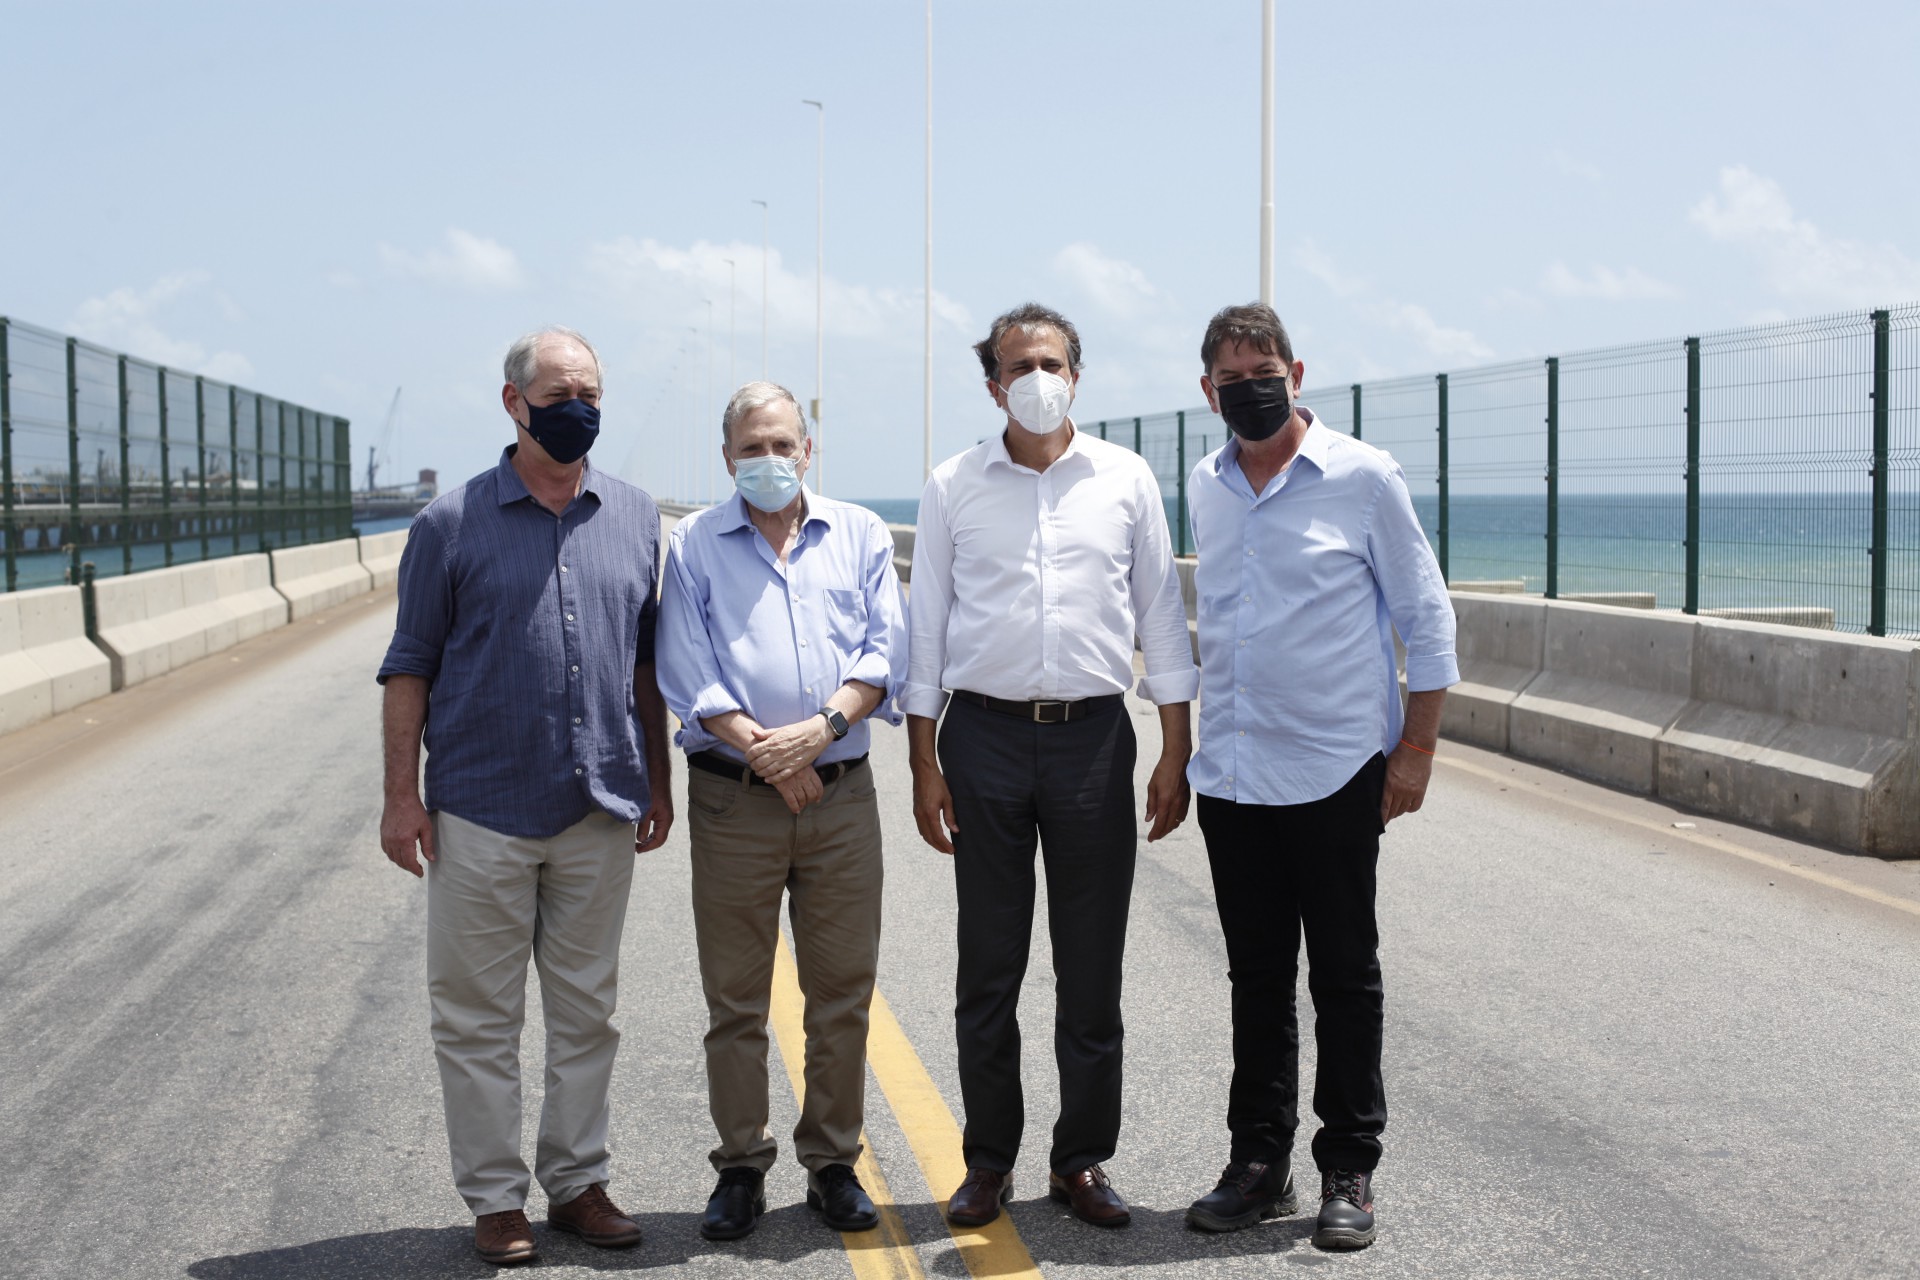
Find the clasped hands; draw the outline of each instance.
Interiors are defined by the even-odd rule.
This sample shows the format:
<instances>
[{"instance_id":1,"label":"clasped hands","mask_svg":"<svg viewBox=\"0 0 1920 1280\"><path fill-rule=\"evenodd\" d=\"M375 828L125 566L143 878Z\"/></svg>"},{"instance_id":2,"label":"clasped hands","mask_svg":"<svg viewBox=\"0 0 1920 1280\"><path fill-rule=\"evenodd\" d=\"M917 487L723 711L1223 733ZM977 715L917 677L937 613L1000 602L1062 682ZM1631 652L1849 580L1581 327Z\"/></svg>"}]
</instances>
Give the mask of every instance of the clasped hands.
<instances>
[{"instance_id":1,"label":"clasped hands","mask_svg":"<svg viewBox=\"0 0 1920 1280\"><path fill-rule=\"evenodd\" d=\"M798 815L804 808L823 797L824 785L812 762L835 740L824 718L817 715L797 723L774 729L755 726L750 732L750 744L743 750L748 764L760 778L774 787L793 814Z\"/></svg>"}]
</instances>

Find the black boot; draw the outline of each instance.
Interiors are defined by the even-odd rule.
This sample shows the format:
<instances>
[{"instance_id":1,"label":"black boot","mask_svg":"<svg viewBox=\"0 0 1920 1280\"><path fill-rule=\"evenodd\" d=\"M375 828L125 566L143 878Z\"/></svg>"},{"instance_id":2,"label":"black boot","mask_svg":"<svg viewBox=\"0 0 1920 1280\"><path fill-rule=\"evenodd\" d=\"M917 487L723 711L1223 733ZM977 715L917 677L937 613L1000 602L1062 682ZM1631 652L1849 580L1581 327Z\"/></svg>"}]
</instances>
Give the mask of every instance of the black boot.
<instances>
[{"instance_id":1,"label":"black boot","mask_svg":"<svg viewBox=\"0 0 1920 1280\"><path fill-rule=\"evenodd\" d=\"M1228 1232L1254 1225L1260 1221L1296 1212L1298 1201L1287 1164L1270 1165L1258 1162L1244 1163L1230 1163L1211 1192L1193 1203L1187 1212L1186 1221L1192 1227L1213 1232Z\"/></svg>"},{"instance_id":2,"label":"black boot","mask_svg":"<svg viewBox=\"0 0 1920 1280\"><path fill-rule=\"evenodd\" d=\"M729 1240L741 1238L753 1232L757 1224L757 1218L765 1212L764 1173L751 1167L737 1166L722 1170L717 1184L708 1202L700 1224L700 1235L709 1240Z\"/></svg>"},{"instance_id":3,"label":"black boot","mask_svg":"<svg viewBox=\"0 0 1920 1280\"><path fill-rule=\"evenodd\" d=\"M827 1225L842 1232L871 1230L878 1225L879 1215L850 1166L836 1163L827 1165L809 1176L808 1207L821 1211Z\"/></svg>"},{"instance_id":4,"label":"black boot","mask_svg":"<svg viewBox=\"0 0 1920 1280\"><path fill-rule=\"evenodd\" d=\"M1332 1250L1363 1249L1372 1243L1376 1233L1371 1192L1371 1172L1325 1171L1322 1176L1322 1201L1312 1242L1317 1248Z\"/></svg>"}]
</instances>

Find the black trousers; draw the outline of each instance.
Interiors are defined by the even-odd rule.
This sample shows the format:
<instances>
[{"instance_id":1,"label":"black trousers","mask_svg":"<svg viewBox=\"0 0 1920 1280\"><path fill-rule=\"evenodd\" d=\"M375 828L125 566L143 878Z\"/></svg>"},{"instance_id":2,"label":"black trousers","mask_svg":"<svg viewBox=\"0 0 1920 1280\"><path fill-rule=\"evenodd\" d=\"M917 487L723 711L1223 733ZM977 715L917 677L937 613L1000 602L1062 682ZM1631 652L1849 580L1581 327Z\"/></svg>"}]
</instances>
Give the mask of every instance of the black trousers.
<instances>
[{"instance_id":1,"label":"black trousers","mask_svg":"<svg viewBox=\"0 0 1920 1280\"><path fill-rule=\"evenodd\" d=\"M1135 860L1134 790L1135 736L1123 704L1083 721L1037 725L954 698L938 733L939 756L959 822L954 859L958 904L957 1040L965 1114L964 1155L967 1166L1012 1171L1024 1128L1017 1003L1027 963L1034 910L1036 841L1045 866L1056 993L1054 1040L1062 1103L1050 1154L1051 1170L1065 1175L1113 1156L1120 1126L1123 1029L1121 1010L1122 963Z\"/></svg>"},{"instance_id":2,"label":"black trousers","mask_svg":"<svg viewBox=\"0 0 1920 1280\"><path fill-rule=\"evenodd\" d=\"M1387 1115L1382 1072L1383 992L1374 899L1385 758L1376 754L1338 793L1314 802L1281 806L1238 804L1202 794L1197 801L1198 821L1205 839L1228 956L1232 997L1233 1067L1227 1114L1233 1162L1287 1162L1298 1123L1298 1034L1295 997L1299 945L1304 931L1318 1055L1313 1106L1322 1123L1311 1144L1315 1164L1322 1170L1372 1171L1378 1164Z\"/></svg>"}]
</instances>

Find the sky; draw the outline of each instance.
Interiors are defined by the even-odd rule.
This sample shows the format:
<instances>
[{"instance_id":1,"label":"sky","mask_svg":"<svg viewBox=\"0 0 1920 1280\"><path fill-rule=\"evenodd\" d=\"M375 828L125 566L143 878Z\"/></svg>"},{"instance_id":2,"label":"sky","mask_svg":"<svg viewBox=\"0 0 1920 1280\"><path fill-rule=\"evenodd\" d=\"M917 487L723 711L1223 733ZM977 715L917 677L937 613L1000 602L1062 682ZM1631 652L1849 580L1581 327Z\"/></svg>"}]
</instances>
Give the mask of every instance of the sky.
<instances>
[{"instance_id":1,"label":"sky","mask_svg":"<svg viewBox=\"0 0 1920 1280\"><path fill-rule=\"evenodd\" d=\"M593 458L662 496L701 499L728 482L716 463L720 406L739 382L764 372L807 402L815 395L817 129L825 105L824 489L845 499L914 496L923 480L926 12L918 1L649 3L50 4L0 0L0 314L351 418L358 477L369 445L381 450L383 481L434 467L449 484L489 467L513 432L500 402L500 359L514 336L545 323L571 324L596 341L606 366L603 434ZM1920 7L1912 4L1278 4L1276 302L1314 389L1920 299L1920 173L1901 139L1920 112ZM1259 294L1260 2L935 0L933 18L933 457L945 458L998 429L972 348L996 314L1031 298L1061 310L1080 327L1086 363L1073 416L1083 422L1200 404L1198 342L1212 311Z\"/></svg>"}]
</instances>

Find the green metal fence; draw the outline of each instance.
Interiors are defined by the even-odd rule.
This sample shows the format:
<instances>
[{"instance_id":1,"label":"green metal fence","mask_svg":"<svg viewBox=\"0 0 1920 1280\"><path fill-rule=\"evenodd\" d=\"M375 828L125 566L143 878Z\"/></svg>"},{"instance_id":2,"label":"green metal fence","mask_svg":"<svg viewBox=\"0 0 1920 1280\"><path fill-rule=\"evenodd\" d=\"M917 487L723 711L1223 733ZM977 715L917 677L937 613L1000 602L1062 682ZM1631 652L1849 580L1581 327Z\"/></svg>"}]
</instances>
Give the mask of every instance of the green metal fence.
<instances>
[{"instance_id":1,"label":"green metal fence","mask_svg":"<svg viewBox=\"0 0 1920 1280\"><path fill-rule=\"evenodd\" d=\"M1309 380L1301 398L1323 424L1389 451L1403 468L1423 525L1449 581L1519 580L1527 591L1556 598L1597 596L1685 610L1778 610L1783 619L1827 616L1842 630L1920 637L1920 303L1429 375L1322 387ZM1185 485L1195 463L1226 440L1223 421L1204 407L1093 423L1092 431L1140 451L1160 479L1181 553L1191 550Z\"/></svg>"},{"instance_id":2,"label":"green metal fence","mask_svg":"<svg viewBox=\"0 0 1920 1280\"><path fill-rule=\"evenodd\" d=\"M167 368L0 316L0 542L6 591L69 581L84 558L103 576L347 536L352 532L349 421L247 390Z\"/></svg>"}]
</instances>

